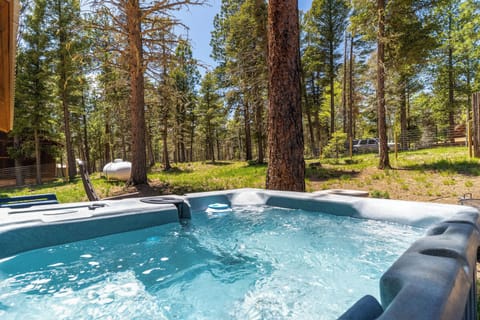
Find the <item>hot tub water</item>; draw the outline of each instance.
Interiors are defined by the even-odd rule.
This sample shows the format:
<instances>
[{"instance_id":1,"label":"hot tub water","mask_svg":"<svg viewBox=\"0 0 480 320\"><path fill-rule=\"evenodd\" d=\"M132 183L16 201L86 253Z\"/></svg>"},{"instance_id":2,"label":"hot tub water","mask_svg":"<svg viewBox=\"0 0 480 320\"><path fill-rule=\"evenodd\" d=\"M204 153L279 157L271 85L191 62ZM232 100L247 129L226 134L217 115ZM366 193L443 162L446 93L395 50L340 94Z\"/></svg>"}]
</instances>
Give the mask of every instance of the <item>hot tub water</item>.
<instances>
[{"instance_id":1,"label":"hot tub water","mask_svg":"<svg viewBox=\"0 0 480 320\"><path fill-rule=\"evenodd\" d=\"M378 282L381 275L413 241L424 233L424 229L390 223L336 216L313 212L267 207L235 207L231 213L213 216L204 212L193 212L191 221L183 224L172 223L156 227L27 252L0 262L0 319L7 319L142 319L334 319L367 292L378 298Z\"/></svg>"}]
</instances>

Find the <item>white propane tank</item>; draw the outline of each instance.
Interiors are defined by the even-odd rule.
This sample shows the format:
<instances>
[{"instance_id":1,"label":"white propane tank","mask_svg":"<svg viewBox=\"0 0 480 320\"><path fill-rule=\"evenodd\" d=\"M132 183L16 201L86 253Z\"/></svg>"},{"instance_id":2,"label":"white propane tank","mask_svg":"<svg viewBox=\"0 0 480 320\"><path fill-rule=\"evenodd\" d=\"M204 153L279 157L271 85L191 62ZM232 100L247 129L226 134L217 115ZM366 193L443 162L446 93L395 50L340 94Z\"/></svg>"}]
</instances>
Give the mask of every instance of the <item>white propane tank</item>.
<instances>
[{"instance_id":1,"label":"white propane tank","mask_svg":"<svg viewBox=\"0 0 480 320\"><path fill-rule=\"evenodd\" d=\"M110 162L105 165L103 169L103 173L107 179L115 179L119 180L126 181L130 178L131 170L131 162L127 161L123 161L123 159L116 159L112 162Z\"/></svg>"}]
</instances>

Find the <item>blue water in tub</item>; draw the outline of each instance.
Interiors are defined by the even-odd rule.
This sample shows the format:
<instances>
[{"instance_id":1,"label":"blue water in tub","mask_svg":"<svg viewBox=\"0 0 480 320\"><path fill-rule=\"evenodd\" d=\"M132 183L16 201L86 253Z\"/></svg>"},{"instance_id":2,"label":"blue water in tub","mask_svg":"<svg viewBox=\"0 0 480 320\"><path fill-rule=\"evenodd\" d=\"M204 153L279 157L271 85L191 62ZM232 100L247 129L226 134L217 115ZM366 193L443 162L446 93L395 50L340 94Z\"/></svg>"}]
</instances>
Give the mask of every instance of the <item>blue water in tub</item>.
<instances>
[{"instance_id":1,"label":"blue water in tub","mask_svg":"<svg viewBox=\"0 0 480 320\"><path fill-rule=\"evenodd\" d=\"M183 224L173 223L161 226L31 251L0 261L0 319L335 319L363 295L370 294L379 298L378 286L380 275L426 230L403 225L297 210L266 207L239 207L227 212L194 212L191 221Z\"/></svg>"}]
</instances>

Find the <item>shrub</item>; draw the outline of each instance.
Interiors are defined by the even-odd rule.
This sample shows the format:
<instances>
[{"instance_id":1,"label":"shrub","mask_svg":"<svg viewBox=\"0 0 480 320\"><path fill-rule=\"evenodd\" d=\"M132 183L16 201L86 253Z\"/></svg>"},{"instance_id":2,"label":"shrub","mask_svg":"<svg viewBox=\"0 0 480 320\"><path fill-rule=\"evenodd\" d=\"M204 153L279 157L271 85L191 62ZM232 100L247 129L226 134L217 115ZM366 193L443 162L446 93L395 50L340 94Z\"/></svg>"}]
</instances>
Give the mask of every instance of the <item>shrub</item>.
<instances>
[{"instance_id":1,"label":"shrub","mask_svg":"<svg viewBox=\"0 0 480 320\"><path fill-rule=\"evenodd\" d=\"M323 148L323 157L326 158L332 158L337 159L345 154L346 150L346 143L347 137L346 133L339 131L337 131L333 133L333 134L327 145Z\"/></svg>"}]
</instances>

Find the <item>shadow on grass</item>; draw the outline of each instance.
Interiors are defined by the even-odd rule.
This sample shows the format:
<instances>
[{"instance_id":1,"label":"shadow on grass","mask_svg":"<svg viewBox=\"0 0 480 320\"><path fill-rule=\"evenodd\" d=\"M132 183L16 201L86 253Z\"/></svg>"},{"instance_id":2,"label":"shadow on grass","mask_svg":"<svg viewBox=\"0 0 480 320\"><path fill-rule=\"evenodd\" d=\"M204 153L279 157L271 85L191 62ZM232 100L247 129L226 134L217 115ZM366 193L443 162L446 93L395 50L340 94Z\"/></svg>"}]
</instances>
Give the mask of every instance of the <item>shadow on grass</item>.
<instances>
[{"instance_id":1,"label":"shadow on grass","mask_svg":"<svg viewBox=\"0 0 480 320\"><path fill-rule=\"evenodd\" d=\"M312 167L306 169L306 179L316 182L317 181L326 181L326 180L339 178L340 179L345 179L347 180L358 176L360 172L354 171L341 170L329 169Z\"/></svg>"},{"instance_id":2,"label":"shadow on grass","mask_svg":"<svg viewBox=\"0 0 480 320\"><path fill-rule=\"evenodd\" d=\"M396 170L407 170L430 171L447 172L461 174L469 176L480 176L480 164L476 161L470 161L466 160L453 162L448 160L443 159L432 163L428 163L416 164L405 166Z\"/></svg>"},{"instance_id":3,"label":"shadow on grass","mask_svg":"<svg viewBox=\"0 0 480 320\"><path fill-rule=\"evenodd\" d=\"M177 175L186 173L190 173L194 172L194 170L189 168L185 169L182 169L177 167L173 167L168 170L160 169L156 170L152 170L151 173L160 173L170 175Z\"/></svg>"},{"instance_id":4,"label":"shadow on grass","mask_svg":"<svg viewBox=\"0 0 480 320\"><path fill-rule=\"evenodd\" d=\"M208 161L209 162L205 162L205 164L216 166L225 166L233 164L230 162L222 161L218 161L214 162Z\"/></svg>"},{"instance_id":5,"label":"shadow on grass","mask_svg":"<svg viewBox=\"0 0 480 320\"><path fill-rule=\"evenodd\" d=\"M155 183L151 183L148 185L139 185L134 187L130 187L119 194L132 193L138 192L139 193L132 196L136 197L146 197L168 195L182 195L188 193L210 191L200 186L188 185L172 185L168 183L161 183L157 182Z\"/></svg>"}]
</instances>

